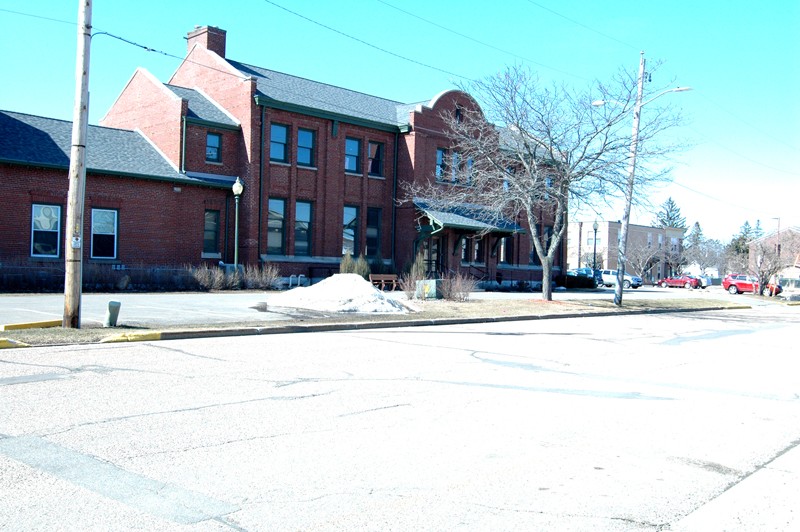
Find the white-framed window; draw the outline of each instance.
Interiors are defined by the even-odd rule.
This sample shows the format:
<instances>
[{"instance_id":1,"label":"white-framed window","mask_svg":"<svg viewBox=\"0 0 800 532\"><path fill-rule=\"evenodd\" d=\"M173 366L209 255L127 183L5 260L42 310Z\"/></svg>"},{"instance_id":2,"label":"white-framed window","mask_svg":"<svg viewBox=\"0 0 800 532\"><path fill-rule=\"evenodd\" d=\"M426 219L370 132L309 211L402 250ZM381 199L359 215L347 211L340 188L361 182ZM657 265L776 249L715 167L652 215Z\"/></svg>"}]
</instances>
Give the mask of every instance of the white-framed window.
<instances>
[{"instance_id":1,"label":"white-framed window","mask_svg":"<svg viewBox=\"0 0 800 532\"><path fill-rule=\"evenodd\" d=\"M117 228L118 214L116 210L104 209L92 209L91 216L91 258L100 259L113 259L117 258Z\"/></svg>"},{"instance_id":2,"label":"white-framed window","mask_svg":"<svg viewBox=\"0 0 800 532\"><path fill-rule=\"evenodd\" d=\"M61 237L60 231L61 213L61 207L57 205L37 204L32 204L32 211L31 234L31 257L59 257Z\"/></svg>"}]
</instances>

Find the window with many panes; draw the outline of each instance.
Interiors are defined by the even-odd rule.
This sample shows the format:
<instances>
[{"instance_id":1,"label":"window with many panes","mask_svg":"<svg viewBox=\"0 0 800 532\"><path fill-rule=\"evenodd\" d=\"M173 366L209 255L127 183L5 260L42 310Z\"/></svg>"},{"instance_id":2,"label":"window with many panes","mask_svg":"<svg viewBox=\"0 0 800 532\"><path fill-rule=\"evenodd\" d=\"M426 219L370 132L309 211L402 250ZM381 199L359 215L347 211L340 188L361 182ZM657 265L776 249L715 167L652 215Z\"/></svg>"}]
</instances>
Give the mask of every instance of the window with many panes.
<instances>
[{"instance_id":1,"label":"window with many panes","mask_svg":"<svg viewBox=\"0 0 800 532\"><path fill-rule=\"evenodd\" d=\"M297 165L315 167L315 131L304 129L298 129Z\"/></svg>"},{"instance_id":2,"label":"window with many panes","mask_svg":"<svg viewBox=\"0 0 800 532\"><path fill-rule=\"evenodd\" d=\"M368 146L369 158L369 175L376 176L383 176L384 159L384 145L381 143L369 142Z\"/></svg>"},{"instance_id":3,"label":"window with many panes","mask_svg":"<svg viewBox=\"0 0 800 532\"><path fill-rule=\"evenodd\" d=\"M102 209L92 209L91 218L91 258L104 259L113 259L117 257L117 222L118 214L116 210Z\"/></svg>"},{"instance_id":4,"label":"window with many panes","mask_svg":"<svg viewBox=\"0 0 800 532\"><path fill-rule=\"evenodd\" d=\"M61 237L60 233L61 211L61 207L56 205L32 204L32 211L31 234L31 257L59 257Z\"/></svg>"},{"instance_id":5,"label":"window with many panes","mask_svg":"<svg viewBox=\"0 0 800 532\"><path fill-rule=\"evenodd\" d=\"M205 158L207 162L212 162L217 163L221 162L221 149L222 137L220 134L212 133L207 133L206 140L206 153Z\"/></svg>"},{"instance_id":6,"label":"window with many panes","mask_svg":"<svg viewBox=\"0 0 800 532\"><path fill-rule=\"evenodd\" d=\"M219 231L220 214L220 210L205 210L204 219L204 228L203 251L204 254L219 254L219 243L220 229Z\"/></svg>"},{"instance_id":7,"label":"window with many panes","mask_svg":"<svg viewBox=\"0 0 800 532\"><path fill-rule=\"evenodd\" d=\"M270 160L278 162L289 162L288 151L288 134L289 130L288 126L279 124L271 124L270 133Z\"/></svg>"},{"instance_id":8,"label":"window with many panes","mask_svg":"<svg viewBox=\"0 0 800 532\"><path fill-rule=\"evenodd\" d=\"M297 201L295 212L295 255L310 256L312 253L311 243L312 231L312 203L303 201Z\"/></svg>"},{"instance_id":9,"label":"window with many panes","mask_svg":"<svg viewBox=\"0 0 800 532\"><path fill-rule=\"evenodd\" d=\"M437 180L443 180L446 174L447 156L447 150L443 148L437 148L436 153L436 163L435 176Z\"/></svg>"},{"instance_id":10,"label":"window with many panes","mask_svg":"<svg viewBox=\"0 0 800 532\"><path fill-rule=\"evenodd\" d=\"M268 213L267 246L267 254L280 255L284 255L285 245L285 199L270 198L268 202Z\"/></svg>"},{"instance_id":11,"label":"window with many panes","mask_svg":"<svg viewBox=\"0 0 800 532\"><path fill-rule=\"evenodd\" d=\"M343 213L343 232L342 255L349 253L353 256L358 255L359 249L358 244L359 234L358 230L359 220L359 211L358 207L352 206L345 206Z\"/></svg>"},{"instance_id":12,"label":"window with many panes","mask_svg":"<svg viewBox=\"0 0 800 532\"><path fill-rule=\"evenodd\" d=\"M346 138L345 143L345 171L355 173L361 173L361 140L353 138Z\"/></svg>"},{"instance_id":13,"label":"window with many panes","mask_svg":"<svg viewBox=\"0 0 800 532\"><path fill-rule=\"evenodd\" d=\"M369 257L381 257L381 221L382 211L380 208L368 207L367 212L366 239L366 255Z\"/></svg>"}]
</instances>

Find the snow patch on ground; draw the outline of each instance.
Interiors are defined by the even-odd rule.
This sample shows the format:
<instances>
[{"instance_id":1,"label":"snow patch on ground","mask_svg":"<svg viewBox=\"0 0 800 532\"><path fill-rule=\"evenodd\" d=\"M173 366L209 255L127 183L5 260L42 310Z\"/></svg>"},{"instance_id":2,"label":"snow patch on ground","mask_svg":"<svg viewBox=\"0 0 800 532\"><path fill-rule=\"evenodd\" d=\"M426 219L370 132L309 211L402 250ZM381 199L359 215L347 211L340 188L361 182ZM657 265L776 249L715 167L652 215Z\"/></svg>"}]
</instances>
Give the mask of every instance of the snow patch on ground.
<instances>
[{"instance_id":1,"label":"snow patch on ground","mask_svg":"<svg viewBox=\"0 0 800 532\"><path fill-rule=\"evenodd\" d=\"M386 295L377 289L368 281L356 274L336 274L310 287L298 287L268 298L268 305L273 306L309 309L326 312L379 313L406 313L408 310L404 304Z\"/></svg>"}]
</instances>

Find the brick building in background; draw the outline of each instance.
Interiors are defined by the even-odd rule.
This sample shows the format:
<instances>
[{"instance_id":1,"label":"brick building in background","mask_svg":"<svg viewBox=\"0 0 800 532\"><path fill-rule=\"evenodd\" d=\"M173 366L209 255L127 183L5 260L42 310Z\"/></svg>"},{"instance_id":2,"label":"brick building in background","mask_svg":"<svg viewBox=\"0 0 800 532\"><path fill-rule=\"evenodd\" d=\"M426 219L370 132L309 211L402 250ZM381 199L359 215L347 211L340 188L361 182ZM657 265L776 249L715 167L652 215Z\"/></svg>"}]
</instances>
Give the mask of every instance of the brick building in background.
<instances>
[{"instance_id":1,"label":"brick building in background","mask_svg":"<svg viewBox=\"0 0 800 532\"><path fill-rule=\"evenodd\" d=\"M136 70L98 127L94 125L88 142L87 209L98 209L96 225L86 216L86 242L113 230L114 250L99 256L86 246L85 261L118 264L193 264L233 260L233 198L230 186L238 177L244 185L239 216L239 263L275 263L283 276L302 274L315 280L336 272L343 253L361 254L401 270L423 249L430 274L462 270L482 279L541 281L541 270L523 227L514 222L488 227L467 212L438 212L427 208L423 198L403 198L402 183L438 182L442 187L461 186L445 178L448 161L456 160L444 131L442 114L478 105L470 95L457 90L445 91L426 103L404 104L226 59L226 31L204 26L189 33L187 56L168 82L162 83L142 68ZM57 163L35 154L44 152L56 128L68 132L69 123L3 112L2 130L14 120L30 123L27 128L12 123L13 134L30 144L30 153L14 155L5 141L0 141L0 165L5 197L20 208L2 215L15 236L0 243L0 256L31 261L63 259L69 137L58 146ZM61 242L44 256L36 251L38 241ZM42 206L49 206L49 233L41 229ZM565 261L563 251L556 261L556 274ZM94 162L102 150L103 164Z\"/></svg>"}]
</instances>

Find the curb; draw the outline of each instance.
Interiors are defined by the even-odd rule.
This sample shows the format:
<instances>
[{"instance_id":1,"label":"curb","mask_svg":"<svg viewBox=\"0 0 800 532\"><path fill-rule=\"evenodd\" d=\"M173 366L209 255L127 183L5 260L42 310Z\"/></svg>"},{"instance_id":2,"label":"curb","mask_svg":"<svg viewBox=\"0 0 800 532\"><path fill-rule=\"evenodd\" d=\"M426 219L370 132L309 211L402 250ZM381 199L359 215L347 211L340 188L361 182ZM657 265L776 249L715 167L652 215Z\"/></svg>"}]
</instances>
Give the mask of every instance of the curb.
<instances>
[{"instance_id":1,"label":"curb","mask_svg":"<svg viewBox=\"0 0 800 532\"><path fill-rule=\"evenodd\" d=\"M585 317L603 317L625 315L659 314L722 310L738 310L752 308L748 305L734 307L728 306L705 307L698 309L656 309L621 311L606 311L525 316L481 317L471 318L442 318L396 321L340 323L289 325L270 327L253 327L157 331L124 333L111 336L100 341L102 343L194 339L224 337L323 332L350 330L364 330L409 327L415 327L524 321L529 321Z\"/></svg>"},{"instance_id":2,"label":"curb","mask_svg":"<svg viewBox=\"0 0 800 532\"><path fill-rule=\"evenodd\" d=\"M0 331L18 330L22 329L37 328L47 328L61 326L63 322L60 320L47 320L49 321L29 322L10 324L0 325Z\"/></svg>"},{"instance_id":3,"label":"curb","mask_svg":"<svg viewBox=\"0 0 800 532\"><path fill-rule=\"evenodd\" d=\"M0 349L11 348L30 347L30 345L25 343L10 339L6 338L0 338Z\"/></svg>"}]
</instances>

